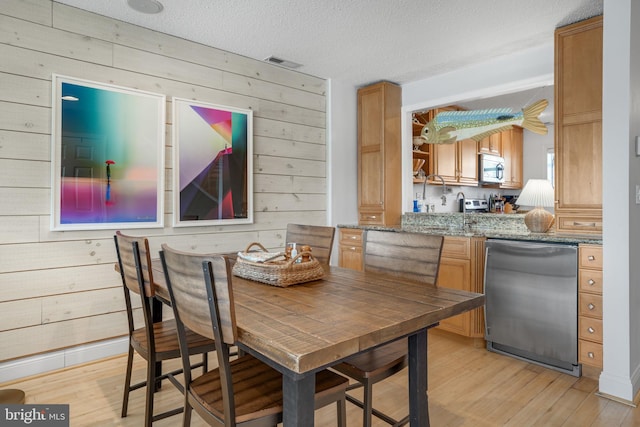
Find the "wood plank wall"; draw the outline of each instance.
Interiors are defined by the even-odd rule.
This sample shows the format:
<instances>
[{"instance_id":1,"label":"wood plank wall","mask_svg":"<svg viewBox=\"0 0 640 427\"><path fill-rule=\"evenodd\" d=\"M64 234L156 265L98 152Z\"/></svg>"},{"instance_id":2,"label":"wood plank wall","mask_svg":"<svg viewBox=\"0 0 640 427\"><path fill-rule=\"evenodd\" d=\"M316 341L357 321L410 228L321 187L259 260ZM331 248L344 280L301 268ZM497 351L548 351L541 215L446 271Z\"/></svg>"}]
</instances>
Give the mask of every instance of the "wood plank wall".
<instances>
[{"instance_id":1,"label":"wood plank wall","mask_svg":"<svg viewBox=\"0 0 640 427\"><path fill-rule=\"evenodd\" d=\"M165 94L167 98L165 193L165 228L159 229L126 230L129 234L148 235L154 253L163 241L179 249L205 252L238 250L255 240L271 248L283 247L287 222L326 225L325 80L135 26L46 0L4 0L0 1L0 179L0 362L124 335L127 329L120 280L113 268L116 259L111 230L50 232L51 176L51 73ZM254 110L254 224L172 229L171 158L171 97L175 96Z\"/></svg>"}]
</instances>

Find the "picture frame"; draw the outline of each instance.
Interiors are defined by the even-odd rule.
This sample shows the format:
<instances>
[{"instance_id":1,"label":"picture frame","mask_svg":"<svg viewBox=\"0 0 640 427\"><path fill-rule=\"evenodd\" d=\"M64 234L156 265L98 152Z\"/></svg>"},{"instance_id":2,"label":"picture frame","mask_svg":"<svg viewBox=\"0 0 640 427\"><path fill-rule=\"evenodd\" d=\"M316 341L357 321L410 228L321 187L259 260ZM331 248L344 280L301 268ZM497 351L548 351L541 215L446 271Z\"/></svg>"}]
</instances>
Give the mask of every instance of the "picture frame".
<instances>
[{"instance_id":1,"label":"picture frame","mask_svg":"<svg viewBox=\"0 0 640 427\"><path fill-rule=\"evenodd\" d=\"M173 226L178 227L253 223L253 110L232 107L174 97L172 101L173 115Z\"/></svg>"},{"instance_id":2,"label":"picture frame","mask_svg":"<svg viewBox=\"0 0 640 427\"><path fill-rule=\"evenodd\" d=\"M159 228L164 226L164 170L166 97L164 95L71 77L52 74L52 204L51 227L52 231L139 228Z\"/></svg>"}]
</instances>

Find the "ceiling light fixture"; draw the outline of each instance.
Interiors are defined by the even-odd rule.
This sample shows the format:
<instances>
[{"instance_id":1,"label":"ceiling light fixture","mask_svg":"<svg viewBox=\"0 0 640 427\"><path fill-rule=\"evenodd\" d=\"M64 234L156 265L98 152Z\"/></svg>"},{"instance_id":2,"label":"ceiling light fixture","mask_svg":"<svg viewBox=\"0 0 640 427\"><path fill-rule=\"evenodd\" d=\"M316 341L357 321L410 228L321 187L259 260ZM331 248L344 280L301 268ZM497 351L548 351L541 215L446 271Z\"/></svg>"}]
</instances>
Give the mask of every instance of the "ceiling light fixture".
<instances>
[{"instance_id":1,"label":"ceiling light fixture","mask_svg":"<svg viewBox=\"0 0 640 427\"><path fill-rule=\"evenodd\" d=\"M133 9L139 12L147 14L153 14L160 13L163 9L163 5L159 1L155 0L127 0L127 4Z\"/></svg>"},{"instance_id":2,"label":"ceiling light fixture","mask_svg":"<svg viewBox=\"0 0 640 427\"><path fill-rule=\"evenodd\" d=\"M288 68L292 69L296 69L302 66L302 64L296 63L292 61L286 60L272 56L265 58L264 61L277 65Z\"/></svg>"}]
</instances>

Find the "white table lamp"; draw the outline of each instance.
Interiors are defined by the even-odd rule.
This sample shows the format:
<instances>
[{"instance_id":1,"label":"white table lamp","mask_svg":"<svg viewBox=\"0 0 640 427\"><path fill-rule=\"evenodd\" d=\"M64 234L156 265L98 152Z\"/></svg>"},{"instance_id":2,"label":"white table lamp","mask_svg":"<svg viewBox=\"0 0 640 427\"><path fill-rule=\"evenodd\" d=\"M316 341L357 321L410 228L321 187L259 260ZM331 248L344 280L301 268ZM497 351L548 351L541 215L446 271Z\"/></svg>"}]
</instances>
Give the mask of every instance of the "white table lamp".
<instances>
[{"instance_id":1,"label":"white table lamp","mask_svg":"<svg viewBox=\"0 0 640 427\"><path fill-rule=\"evenodd\" d=\"M531 232L538 233L544 233L549 229L553 222L554 216L544 208L554 206L554 190L550 182L545 179L529 179L516 202L519 206L532 206L535 208L526 214L524 220L527 227Z\"/></svg>"}]
</instances>

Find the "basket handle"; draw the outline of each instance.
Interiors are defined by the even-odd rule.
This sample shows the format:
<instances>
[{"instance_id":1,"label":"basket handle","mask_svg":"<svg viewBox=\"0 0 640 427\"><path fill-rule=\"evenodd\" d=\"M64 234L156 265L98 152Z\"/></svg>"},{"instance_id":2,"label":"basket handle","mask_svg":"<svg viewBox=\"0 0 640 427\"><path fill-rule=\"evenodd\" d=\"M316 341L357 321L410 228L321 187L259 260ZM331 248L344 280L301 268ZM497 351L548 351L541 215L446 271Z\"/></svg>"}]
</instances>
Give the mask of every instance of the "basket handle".
<instances>
[{"instance_id":1,"label":"basket handle","mask_svg":"<svg viewBox=\"0 0 640 427\"><path fill-rule=\"evenodd\" d=\"M264 252L267 252L267 250L263 245L258 242L253 242L249 244L246 249L245 252L250 252L250 249L255 246L259 247L260 250Z\"/></svg>"}]
</instances>

